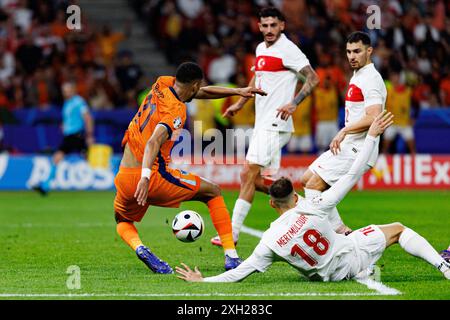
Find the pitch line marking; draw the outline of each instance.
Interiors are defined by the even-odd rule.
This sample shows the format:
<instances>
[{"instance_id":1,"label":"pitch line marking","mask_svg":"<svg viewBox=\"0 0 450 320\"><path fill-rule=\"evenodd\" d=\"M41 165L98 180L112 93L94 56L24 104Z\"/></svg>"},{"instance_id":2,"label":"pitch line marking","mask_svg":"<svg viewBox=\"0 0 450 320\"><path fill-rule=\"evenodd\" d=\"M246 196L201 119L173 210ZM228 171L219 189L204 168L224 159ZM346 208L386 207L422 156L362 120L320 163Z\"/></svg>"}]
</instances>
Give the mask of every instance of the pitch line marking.
<instances>
[{"instance_id":1,"label":"pitch line marking","mask_svg":"<svg viewBox=\"0 0 450 320\"><path fill-rule=\"evenodd\" d=\"M226 293L176 293L172 294L154 293L92 293L65 294L51 293L30 293L26 294L14 293L0 293L0 298L35 298L44 297L55 298L59 297L63 298L65 297L69 298L96 297L280 297L328 297L351 296L377 296L392 295L390 294L383 294L376 292L344 292L340 293L334 292L325 292L323 293L311 292L305 293L244 293L240 294Z\"/></svg>"},{"instance_id":2,"label":"pitch line marking","mask_svg":"<svg viewBox=\"0 0 450 320\"><path fill-rule=\"evenodd\" d=\"M378 295L401 295L402 293L398 290L394 288L389 287L386 285L380 282L378 282L374 280L367 277L367 278L358 279L354 279L360 284L364 285L368 288L374 290L378 292ZM260 238L262 237L263 233L262 231L244 226L242 226L241 231L247 234Z\"/></svg>"}]
</instances>

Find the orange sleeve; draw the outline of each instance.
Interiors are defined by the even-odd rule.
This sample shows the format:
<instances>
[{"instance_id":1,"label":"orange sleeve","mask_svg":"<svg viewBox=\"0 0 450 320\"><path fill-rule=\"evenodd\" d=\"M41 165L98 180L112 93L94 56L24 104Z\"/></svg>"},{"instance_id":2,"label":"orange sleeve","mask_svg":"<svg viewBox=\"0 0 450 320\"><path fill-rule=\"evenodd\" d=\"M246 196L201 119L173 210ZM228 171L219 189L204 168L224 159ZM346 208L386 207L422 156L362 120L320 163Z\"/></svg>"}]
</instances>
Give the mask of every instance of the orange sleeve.
<instances>
[{"instance_id":1,"label":"orange sleeve","mask_svg":"<svg viewBox=\"0 0 450 320\"><path fill-rule=\"evenodd\" d=\"M173 99L167 99L166 97L165 102L159 101L159 107L162 107L160 113L161 111L161 118L158 124L164 125L167 129L169 136L169 140L171 137L173 132L183 127L186 119L185 108L178 102ZM167 100L172 100L168 102Z\"/></svg>"}]
</instances>

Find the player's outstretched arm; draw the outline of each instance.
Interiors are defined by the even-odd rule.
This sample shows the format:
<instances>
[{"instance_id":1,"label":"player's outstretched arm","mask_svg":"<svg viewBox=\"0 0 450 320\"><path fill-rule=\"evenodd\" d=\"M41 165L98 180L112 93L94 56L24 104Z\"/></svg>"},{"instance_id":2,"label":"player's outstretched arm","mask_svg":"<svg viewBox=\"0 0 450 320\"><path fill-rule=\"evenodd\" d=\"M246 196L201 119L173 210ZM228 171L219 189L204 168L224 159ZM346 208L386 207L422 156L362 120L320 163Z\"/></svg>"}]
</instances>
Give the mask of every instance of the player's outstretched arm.
<instances>
[{"instance_id":1,"label":"player's outstretched arm","mask_svg":"<svg viewBox=\"0 0 450 320\"><path fill-rule=\"evenodd\" d=\"M197 267L192 271L186 264L182 263L181 264L184 268L176 266L177 277L188 282L237 282L241 281L250 275L260 270L262 272L268 269L273 261L274 253L265 244L259 243L251 255L236 268L225 272L216 276L208 277L204 278ZM257 270L255 266L258 266Z\"/></svg>"},{"instance_id":2,"label":"player's outstretched arm","mask_svg":"<svg viewBox=\"0 0 450 320\"><path fill-rule=\"evenodd\" d=\"M329 189L322 194L321 199L322 199L321 204L330 208L336 206L359 180L363 174L368 161L373 150L378 142L376 138L383 133L386 128L393 124L393 115L389 112L384 111L378 115L372 123L368 131L368 133L363 146L349 171L343 176Z\"/></svg>"},{"instance_id":3,"label":"player's outstretched arm","mask_svg":"<svg viewBox=\"0 0 450 320\"><path fill-rule=\"evenodd\" d=\"M309 64L299 71L299 75L303 78L304 77L306 79L301 89L291 102L277 109L278 112L276 117L280 116L284 120L288 120L289 116L293 114L297 107L306 97L310 95L315 86L319 83L319 78L317 74Z\"/></svg>"},{"instance_id":4,"label":"player's outstretched arm","mask_svg":"<svg viewBox=\"0 0 450 320\"><path fill-rule=\"evenodd\" d=\"M263 90L250 86L243 88L231 88L216 86L208 86L204 87L201 87L195 97L197 99L218 99L231 96L236 96L236 95L240 96L244 98L250 98L255 96L255 94L266 95L266 94Z\"/></svg>"},{"instance_id":5,"label":"player's outstretched arm","mask_svg":"<svg viewBox=\"0 0 450 320\"><path fill-rule=\"evenodd\" d=\"M188 282L202 282L204 278L203 277L197 266L195 266L194 271L191 270L189 266L183 263L180 264L184 267L180 267L176 266L176 272L178 273L177 277Z\"/></svg>"},{"instance_id":6,"label":"player's outstretched arm","mask_svg":"<svg viewBox=\"0 0 450 320\"><path fill-rule=\"evenodd\" d=\"M144 206L147 200L148 193L148 189L150 178L152 164L153 164L159 151L162 144L167 140L169 136L167 128L163 124L158 124L149 140L147 142L145 148L142 165L142 171L141 178L139 182L136 190L134 196L137 200L138 204Z\"/></svg>"},{"instance_id":7,"label":"player's outstretched arm","mask_svg":"<svg viewBox=\"0 0 450 320\"><path fill-rule=\"evenodd\" d=\"M231 117L241 110L250 98L248 97L240 97L238 101L227 108L223 114L221 115L224 117ZM255 87L255 76L253 76L248 85L250 87Z\"/></svg>"},{"instance_id":8,"label":"player's outstretched arm","mask_svg":"<svg viewBox=\"0 0 450 320\"><path fill-rule=\"evenodd\" d=\"M341 129L336 135L331 142L329 146L331 152L335 155L340 152L340 143L343 141L347 134L350 134L362 132L366 132L376 117L381 113L383 108L381 104L376 105L371 105L365 109L365 115L358 121Z\"/></svg>"}]
</instances>

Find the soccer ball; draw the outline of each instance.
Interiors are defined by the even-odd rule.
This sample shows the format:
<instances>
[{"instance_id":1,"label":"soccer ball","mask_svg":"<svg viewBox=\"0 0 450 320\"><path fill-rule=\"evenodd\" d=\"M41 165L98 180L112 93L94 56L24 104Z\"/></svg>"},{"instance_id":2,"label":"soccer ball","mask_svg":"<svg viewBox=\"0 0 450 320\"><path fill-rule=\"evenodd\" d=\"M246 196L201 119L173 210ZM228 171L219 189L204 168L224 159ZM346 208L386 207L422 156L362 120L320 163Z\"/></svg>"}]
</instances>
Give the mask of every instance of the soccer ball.
<instances>
[{"instance_id":1,"label":"soccer ball","mask_svg":"<svg viewBox=\"0 0 450 320\"><path fill-rule=\"evenodd\" d=\"M204 228L204 223L202 218L197 212L190 210L186 210L177 214L174 219L172 223L172 230L177 239L183 242L193 242L200 238L203 232Z\"/></svg>"}]
</instances>

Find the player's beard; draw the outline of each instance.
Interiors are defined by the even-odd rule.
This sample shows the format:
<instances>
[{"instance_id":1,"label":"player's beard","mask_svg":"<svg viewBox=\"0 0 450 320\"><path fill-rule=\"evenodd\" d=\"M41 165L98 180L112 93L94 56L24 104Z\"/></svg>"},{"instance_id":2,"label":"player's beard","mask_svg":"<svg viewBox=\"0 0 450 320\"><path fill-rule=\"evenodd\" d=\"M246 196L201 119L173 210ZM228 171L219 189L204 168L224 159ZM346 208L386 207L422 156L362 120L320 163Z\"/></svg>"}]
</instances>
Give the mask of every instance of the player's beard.
<instances>
[{"instance_id":1,"label":"player's beard","mask_svg":"<svg viewBox=\"0 0 450 320\"><path fill-rule=\"evenodd\" d=\"M366 59L361 59L361 61L355 60L356 64L355 62L352 66L352 62L350 60L349 63L352 70L356 71L360 69L366 65L367 63L367 57L364 58Z\"/></svg>"},{"instance_id":2,"label":"player's beard","mask_svg":"<svg viewBox=\"0 0 450 320\"><path fill-rule=\"evenodd\" d=\"M267 33L264 37L265 42L270 45L274 44L280 37L281 33L281 32L277 35L272 33L271 35L270 33L270 36L272 36L273 40L267 40L267 36L269 36L269 33L268 35Z\"/></svg>"}]
</instances>

